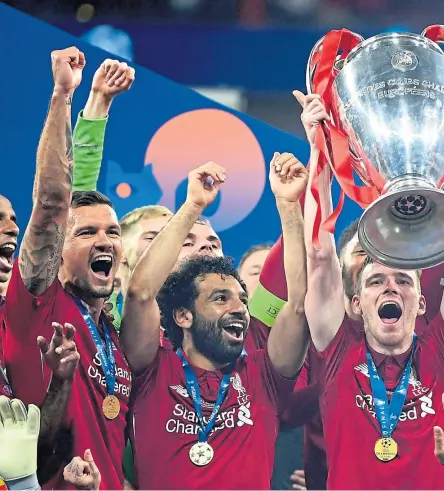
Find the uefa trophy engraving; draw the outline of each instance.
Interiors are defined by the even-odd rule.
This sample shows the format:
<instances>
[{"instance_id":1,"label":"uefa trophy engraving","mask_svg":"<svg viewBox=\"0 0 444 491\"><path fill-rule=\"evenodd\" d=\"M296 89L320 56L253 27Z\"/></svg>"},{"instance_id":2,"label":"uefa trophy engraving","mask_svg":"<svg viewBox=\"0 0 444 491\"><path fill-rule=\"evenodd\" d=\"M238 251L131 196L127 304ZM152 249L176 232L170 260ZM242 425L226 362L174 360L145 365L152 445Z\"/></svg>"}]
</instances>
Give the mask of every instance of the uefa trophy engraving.
<instances>
[{"instance_id":1,"label":"uefa trophy engraving","mask_svg":"<svg viewBox=\"0 0 444 491\"><path fill-rule=\"evenodd\" d=\"M444 262L444 192L442 188L444 180L444 54L436 42L444 31L440 26L430 26L421 35L406 33L381 34L366 40L347 30L348 39L344 47L330 42L329 48L337 51L330 53L331 71L322 68L330 77L329 84L318 77L317 86L324 89L323 99L332 118L329 129L348 138L349 160L353 170L367 186L377 189L377 198L367 205L359 221L358 233L360 242L365 251L377 261L390 267L405 269L419 269L431 267ZM313 49L307 68L307 90L317 92L315 77L321 63L329 33ZM329 166L336 165L332 156ZM330 147L334 147L334 140L330 139Z\"/></svg>"}]
</instances>

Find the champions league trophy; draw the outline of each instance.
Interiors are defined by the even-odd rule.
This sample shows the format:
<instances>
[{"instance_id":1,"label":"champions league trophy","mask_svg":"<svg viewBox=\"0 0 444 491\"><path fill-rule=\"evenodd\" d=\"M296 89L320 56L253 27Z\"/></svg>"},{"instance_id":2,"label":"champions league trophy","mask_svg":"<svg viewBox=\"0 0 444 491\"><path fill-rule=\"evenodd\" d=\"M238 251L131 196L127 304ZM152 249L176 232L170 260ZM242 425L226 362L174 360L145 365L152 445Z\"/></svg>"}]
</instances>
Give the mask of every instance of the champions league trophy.
<instances>
[{"instance_id":1,"label":"champions league trophy","mask_svg":"<svg viewBox=\"0 0 444 491\"><path fill-rule=\"evenodd\" d=\"M365 251L377 261L390 267L405 269L419 269L431 267L444 262L444 151L444 54L436 43L443 39L444 29L440 26L429 26L421 35L406 33L380 34L366 40L348 30L330 32L316 44L312 51L307 68L307 91L320 94L331 117L331 123L323 122L324 155L345 194L366 208L359 222L358 233L360 242ZM366 186L358 186L353 183L353 171L357 174Z\"/></svg>"}]
</instances>

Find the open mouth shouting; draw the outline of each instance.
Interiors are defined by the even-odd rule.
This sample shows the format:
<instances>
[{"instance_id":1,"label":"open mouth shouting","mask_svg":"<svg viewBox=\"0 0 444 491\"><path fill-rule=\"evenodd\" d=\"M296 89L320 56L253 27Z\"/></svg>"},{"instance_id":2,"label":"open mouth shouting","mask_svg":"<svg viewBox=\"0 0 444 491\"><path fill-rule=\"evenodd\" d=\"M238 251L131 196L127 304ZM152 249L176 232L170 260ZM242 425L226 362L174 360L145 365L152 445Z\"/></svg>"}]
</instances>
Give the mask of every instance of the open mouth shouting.
<instances>
[{"instance_id":1,"label":"open mouth shouting","mask_svg":"<svg viewBox=\"0 0 444 491\"><path fill-rule=\"evenodd\" d=\"M4 272L10 272L12 269L14 258L14 252L16 251L17 245L16 241L12 240L8 240L10 241L4 243L0 245L0 270Z\"/></svg>"},{"instance_id":2,"label":"open mouth shouting","mask_svg":"<svg viewBox=\"0 0 444 491\"><path fill-rule=\"evenodd\" d=\"M234 320L226 323L222 326L222 328L226 335L232 340L238 342L243 342L245 337L246 329L246 325L245 321L238 320Z\"/></svg>"},{"instance_id":3,"label":"open mouth shouting","mask_svg":"<svg viewBox=\"0 0 444 491\"><path fill-rule=\"evenodd\" d=\"M113 257L111 254L107 254L101 253L96 256L91 263L91 269L95 277L96 277L102 280L106 280L109 279L110 275L113 265Z\"/></svg>"},{"instance_id":4,"label":"open mouth shouting","mask_svg":"<svg viewBox=\"0 0 444 491\"><path fill-rule=\"evenodd\" d=\"M385 324L395 324L399 320L402 315L402 308L398 302L394 300L389 300L384 302L379 306L378 310L378 314L381 320Z\"/></svg>"}]
</instances>

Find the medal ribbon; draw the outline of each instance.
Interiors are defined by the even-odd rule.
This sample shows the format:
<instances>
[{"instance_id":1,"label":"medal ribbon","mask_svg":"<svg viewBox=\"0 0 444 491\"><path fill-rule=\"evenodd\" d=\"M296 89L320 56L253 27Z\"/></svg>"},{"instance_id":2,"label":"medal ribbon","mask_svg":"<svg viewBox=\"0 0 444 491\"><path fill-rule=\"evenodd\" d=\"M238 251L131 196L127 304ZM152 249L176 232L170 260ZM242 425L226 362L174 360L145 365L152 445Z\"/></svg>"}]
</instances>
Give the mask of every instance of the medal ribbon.
<instances>
[{"instance_id":1,"label":"medal ribbon","mask_svg":"<svg viewBox=\"0 0 444 491\"><path fill-rule=\"evenodd\" d=\"M109 329L105 322L102 322L102 324L105 340L106 348L99 334L97 327L87 309L79 299L75 298L74 299L81 313L90 332L103 368L107 385L107 389L108 395L113 395L115 387L115 361Z\"/></svg>"},{"instance_id":2,"label":"medal ribbon","mask_svg":"<svg viewBox=\"0 0 444 491\"><path fill-rule=\"evenodd\" d=\"M198 381L193 369L184 356L180 347L176 352L181 360L184 372L187 391L193 400L195 411L199 421L200 428L198 436L198 442L206 442L209 434L213 428L216 421L216 418L222 404L228 392L231 374L236 362L235 361L230 364L227 372L223 377L219 387L219 393L211 414L206 425L203 419L202 408L202 400ZM246 353L244 349L240 355L241 359Z\"/></svg>"},{"instance_id":3,"label":"medal ribbon","mask_svg":"<svg viewBox=\"0 0 444 491\"><path fill-rule=\"evenodd\" d=\"M399 419L407 394L411 370L411 364L417 341L417 337L414 332L412 349L400 380L395 390L389 403L385 385L377 370L373 359L367 347L366 353L374 406L376 415L381 430L382 438L390 437L395 429Z\"/></svg>"}]
</instances>

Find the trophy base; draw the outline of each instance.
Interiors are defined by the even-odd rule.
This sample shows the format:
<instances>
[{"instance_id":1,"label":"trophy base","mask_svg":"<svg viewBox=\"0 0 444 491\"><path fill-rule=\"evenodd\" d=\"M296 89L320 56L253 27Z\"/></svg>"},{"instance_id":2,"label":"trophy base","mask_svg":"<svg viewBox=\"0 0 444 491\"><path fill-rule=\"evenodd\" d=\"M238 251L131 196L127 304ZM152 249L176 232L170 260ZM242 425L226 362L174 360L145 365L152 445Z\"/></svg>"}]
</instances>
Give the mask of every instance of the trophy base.
<instances>
[{"instance_id":1,"label":"trophy base","mask_svg":"<svg viewBox=\"0 0 444 491\"><path fill-rule=\"evenodd\" d=\"M416 187L387 193L380 197L365 210L359 222L358 229L358 235L360 243L366 253L376 261L391 268L413 270L433 267L444 262L444 228L443 224L444 210L444 191L427 187Z\"/></svg>"}]
</instances>

